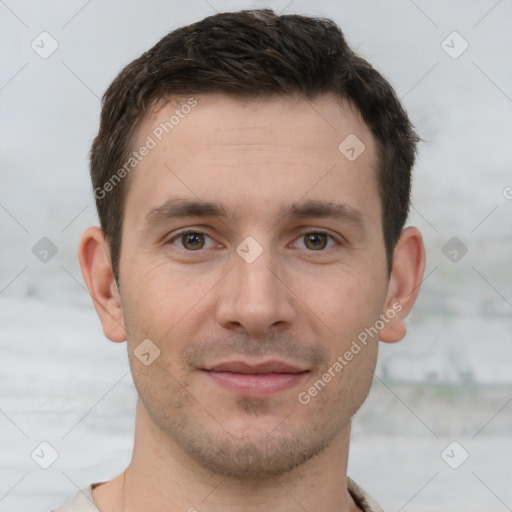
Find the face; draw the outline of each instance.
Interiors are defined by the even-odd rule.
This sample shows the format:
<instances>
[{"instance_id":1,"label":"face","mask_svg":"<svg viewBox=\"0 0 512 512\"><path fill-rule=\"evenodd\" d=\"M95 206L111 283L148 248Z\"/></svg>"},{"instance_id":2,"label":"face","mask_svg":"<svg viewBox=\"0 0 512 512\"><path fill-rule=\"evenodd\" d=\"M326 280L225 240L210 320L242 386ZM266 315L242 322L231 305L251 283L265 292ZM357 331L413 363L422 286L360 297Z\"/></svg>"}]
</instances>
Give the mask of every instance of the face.
<instances>
[{"instance_id":1,"label":"face","mask_svg":"<svg viewBox=\"0 0 512 512\"><path fill-rule=\"evenodd\" d=\"M343 432L368 393L376 362L378 336L370 337L357 353L353 343L364 330L375 325L384 309L388 280L381 222L381 206L376 183L376 145L368 129L348 103L327 95L314 101L274 99L241 102L219 95L198 96L192 109L180 109L180 103L165 104L142 122L135 147L142 147L150 138L156 143L132 173L126 200L120 267L120 294L132 374L145 413L173 450L220 474L253 477L279 475L325 450ZM134 355L142 341L148 339L160 350L159 356L146 366ZM364 143L365 149L354 161L350 148L344 155L338 147L351 133ZM181 114L168 133L161 129L178 108Z\"/></svg>"}]
</instances>

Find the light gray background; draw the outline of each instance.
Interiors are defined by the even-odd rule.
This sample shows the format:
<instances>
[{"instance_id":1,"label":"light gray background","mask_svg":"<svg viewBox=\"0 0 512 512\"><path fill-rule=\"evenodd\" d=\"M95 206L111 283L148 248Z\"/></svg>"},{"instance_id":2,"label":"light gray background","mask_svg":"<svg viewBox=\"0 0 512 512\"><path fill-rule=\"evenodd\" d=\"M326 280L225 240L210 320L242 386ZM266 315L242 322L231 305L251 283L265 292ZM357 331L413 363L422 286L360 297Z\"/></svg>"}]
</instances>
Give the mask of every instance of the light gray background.
<instances>
[{"instance_id":1,"label":"light gray background","mask_svg":"<svg viewBox=\"0 0 512 512\"><path fill-rule=\"evenodd\" d=\"M87 154L98 123L101 95L120 69L171 30L219 11L266 6L278 11L330 16L342 27L350 44L390 79L424 141L414 177L414 204L409 223L419 227L425 238L428 262L422 291L409 321L409 334L400 344L382 345L373 390L355 420L349 474L370 491L389 512L458 511L472 512L512 510L512 368L512 265L512 171L510 150L512 139L512 2L508 0L411 1L221 1L32 1L0 0L0 126L1 173L0 202L1 243L0 250L0 511L43 511L59 504L88 483L112 477L123 469L130 459L135 398L124 345L110 343L104 338L79 271L76 254L80 234L88 225L97 223L88 177ZM30 46L45 30L59 43L56 51L44 60ZM56 245L58 253L43 264L31 249L44 236ZM33 461L50 462L51 450L39 446L44 440L52 445L59 456L46 471ZM443 247L456 236L457 260ZM466 456L470 457L457 469L451 469ZM466 43L466 52L453 59Z\"/></svg>"}]
</instances>

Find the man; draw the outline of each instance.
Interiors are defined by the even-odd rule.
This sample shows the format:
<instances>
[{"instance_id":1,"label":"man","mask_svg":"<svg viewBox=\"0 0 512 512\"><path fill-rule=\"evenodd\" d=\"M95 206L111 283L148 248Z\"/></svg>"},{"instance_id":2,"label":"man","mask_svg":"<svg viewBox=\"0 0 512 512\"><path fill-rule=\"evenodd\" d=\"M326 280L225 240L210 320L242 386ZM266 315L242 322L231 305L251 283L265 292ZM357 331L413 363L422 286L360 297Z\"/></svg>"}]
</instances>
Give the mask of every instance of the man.
<instances>
[{"instance_id":1,"label":"man","mask_svg":"<svg viewBox=\"0 0 512 512\"><path fill-rule=\"evenodd\" d=\"M106 336L115 343L125 341L138 398L133 456L128 468L114 479L86 487L58 511L308 511L343 512L383 510L346 475L351 419L367 396L375 369L378 342L398 342L405 334L404 320L416 298L424 270L424 249L420 233L413 227L405 228L417 136L394 92L382 76L348 47L339 28L331 21L260 10L218 14L170 33L120 73L104 95L100 129L91 151L91 174L101 226L87 229L78 249L82 271Z\"/></svg>"}]
</instances>

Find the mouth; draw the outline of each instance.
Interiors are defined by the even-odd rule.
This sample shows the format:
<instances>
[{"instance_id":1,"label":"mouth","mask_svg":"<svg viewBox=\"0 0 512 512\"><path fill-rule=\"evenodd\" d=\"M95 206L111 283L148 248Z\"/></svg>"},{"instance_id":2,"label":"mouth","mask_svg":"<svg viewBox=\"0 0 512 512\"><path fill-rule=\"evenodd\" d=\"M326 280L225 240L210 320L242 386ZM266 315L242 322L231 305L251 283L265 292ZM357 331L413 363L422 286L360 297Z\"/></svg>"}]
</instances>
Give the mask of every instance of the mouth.
<instances>
[{"instance_id":1,"label":"mouth","mask_svg":"<svg viewBox=\"0 0 512 512\"><path fill-rule=\"evenodd\" d=\"M217 364L203 370L209 377L222 387L242 397L265 398L296 386L305 378L310 370L282 361L272 360L253 364L242 361L234 361Z\"/></svg>"}]
</instances>

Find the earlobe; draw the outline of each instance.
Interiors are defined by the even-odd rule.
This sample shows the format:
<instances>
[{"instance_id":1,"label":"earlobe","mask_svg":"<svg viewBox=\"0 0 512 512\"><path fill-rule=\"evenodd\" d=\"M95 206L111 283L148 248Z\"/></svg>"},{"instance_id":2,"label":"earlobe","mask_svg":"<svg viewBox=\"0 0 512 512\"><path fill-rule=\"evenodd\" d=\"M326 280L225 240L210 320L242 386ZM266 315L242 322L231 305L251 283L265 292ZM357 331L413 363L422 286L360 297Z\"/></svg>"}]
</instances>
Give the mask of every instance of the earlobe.
<instances>
[{"instance_id":1,"label":"earlobe","mask_svg":"<svg viewBox=\"0 0 512 512\"><path fill-rule=\"evenodd\" d=\"M393 267L386 297L384 314L390 319L379 333L379 339L384 342L391 343L399 341L406 335L405 319L411 310L418 295L425 267L425 251L422 237L417 228L409 227L404 229L394 250Z\"/></svg>"},{"instance_id":2,"label":"earlobe","mask_svg":"<svg viewBox=\"0 0 512 512\"><path fill-rule=\"evenodd\" d=\"M113 275L108 246L102 231L99 227L90 227L82 235L79 247L79 260L82 274L94 304L94 306L102 324L103 330L107 338L115 342L121 342L126 340L126 335L119 291Z\"/></svg>"}]
</instances>

